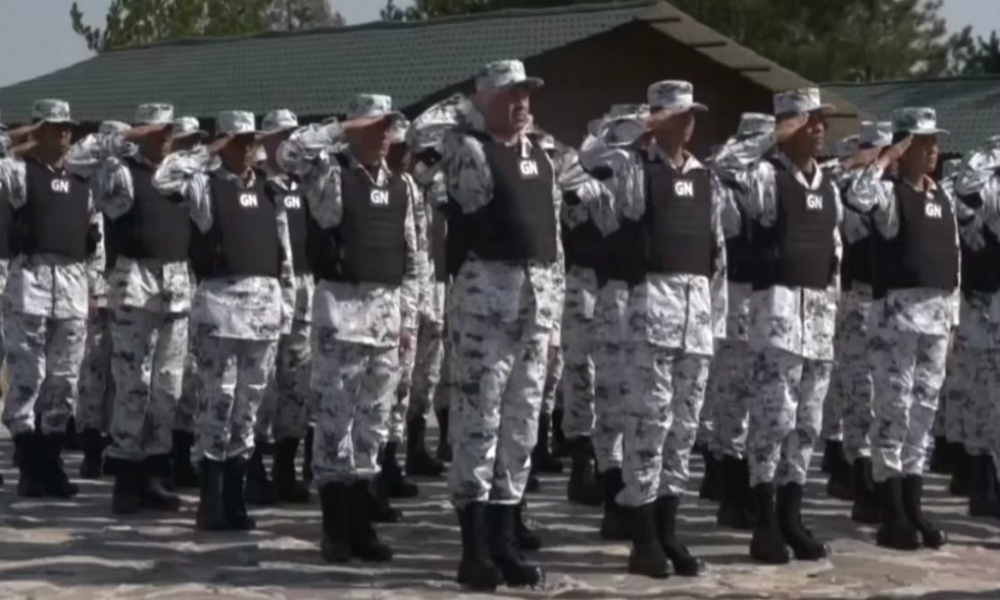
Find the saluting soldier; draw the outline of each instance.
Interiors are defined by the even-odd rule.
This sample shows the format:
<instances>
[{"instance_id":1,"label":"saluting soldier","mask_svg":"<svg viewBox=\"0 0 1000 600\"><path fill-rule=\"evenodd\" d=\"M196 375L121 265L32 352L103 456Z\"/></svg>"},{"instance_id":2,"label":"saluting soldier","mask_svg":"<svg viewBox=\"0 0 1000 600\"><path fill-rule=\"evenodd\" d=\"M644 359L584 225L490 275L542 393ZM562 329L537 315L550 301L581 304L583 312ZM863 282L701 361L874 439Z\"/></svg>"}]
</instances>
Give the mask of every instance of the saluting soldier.
<instances>
[{"instance_id":1,"label":"saluting soldier","mask_svg":"<svg viewBox=\"0 0 1000 600\"><path fill-rule=\"evenodd\" d=\"M76 175L67 159L74 124L68 103L58 99L37 100L32 111L33 124L17 133L31 137L13 148L9 156L0 162L0 203L10 219L14 254L21 255L11 264L4 297L5 347L10 386L3 410L3 422L13 436L20 474L18 494L24 497L72 497L79 491L65 473L61 457L68 422L73 415L78 396L79 375L86 347L87 319L89 311L89 285L104 269L104 255L100 242L100 214L94 209L92 189L85 177L89 164ZM37 415L41 429L34 429Z\"/></svg>"},{"instance_id":2,"label":"saluting soldier","mask_svg":"<svg viewBox=\"0 0 1000 600\"><path fill-rule=\"evenodd\" d=\"M197 348L199 408L196 421L201 496L195 525L202 530L250 530L256 523L247 513L244 492L248 459L254 449L254 422L273 367L280 335L290 330L294 279L287 213L267 187L265 174L255 169L260 133L250 112L225 110L216 117L217 139L208 147L170 154L154 174L154 188L160 193L186 203L196 230L191 246L191 263L199 282L191 308L191 326Z\"/></svg>"},{"instance_id":3,"label":"saluting soldier","mask_svg":"<svg viewBox=\"0 0 1000 600\"><path fill-rule=\"evenodd\" d=\"M948 132L937 127L936 111L929 108L906 108L893 113L893 145L854 182L848 201L861 211L871 212L877 235L873 279L875 305L871 349L874 389L872 440L873 473L882 510L881 524L876 537L878 545L910 551L923 545L935 549L946 543L946 534L928 519L922 510L923 478L926 450L944 376L950 338L959 322L959 241L955 202L930 176L936 169L939 153L938 136ZM898 161L898 175L888 179L884 177L887 167Z\"/></svg>"}]
</instances>

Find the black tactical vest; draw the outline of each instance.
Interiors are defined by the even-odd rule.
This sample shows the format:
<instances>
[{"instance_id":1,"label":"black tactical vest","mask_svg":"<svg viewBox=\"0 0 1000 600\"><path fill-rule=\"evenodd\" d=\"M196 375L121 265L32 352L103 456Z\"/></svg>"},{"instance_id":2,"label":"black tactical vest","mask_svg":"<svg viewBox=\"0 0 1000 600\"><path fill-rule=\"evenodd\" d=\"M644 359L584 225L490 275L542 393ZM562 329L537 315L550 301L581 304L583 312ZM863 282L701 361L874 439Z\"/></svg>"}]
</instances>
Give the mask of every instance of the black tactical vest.
<instances>
[{"instance_id":1,"label":"black tactical vest","mask_svg":"<svg viewBox=\"0 0 1000 600\"><path fill-rule=\"evenodd\" d=\"M155 169L137 160L127 159L126 165L130 172L133 185L133 204L129 211L116 219L106 222L108 235L107 252L111 255L119 255L134 259L157 259L167 262L180 262L188 259L193 227L188 208L162 195L153 188L152 181Z\"/></svg>"},{"instance_id":2,"label":"black tactical vest","mask_svg":"<svg viewBox=\"0 0 1000 600\"><path fill-rule=\"evenodd\" d=\"M594 269L600 259L604 237L594 223L589 220L571 228L563 226L563 240L567 266Z\"/></svg>"},{"instance_id":3,"label":"black tactical vest","mask_svg":"<svg viewBox=\"0 0 1000 600\"><path fill-rule=\"evenodd\" d=\"M279 277L283 251L277 230L277 209L267 192L264 173L257 172L253 187L244 189L237 182L219 175L211 176L209 182L212 202L213 224L208 232L195 234L192 245L192 264L199 280L230 276Z\"/></svg>"},{"instance_id":4,"label":"black tactical vest","mask_svg":"<svg viewBox=\"0 0 1000 600\"><path fill-rule=\"evenodd\" d=\"M603 239L599 246L600 252L594 268L599 283L602 287L609 280L623 281L630 285L635 285L642 281L646 274L646 240L647 232L642 222L623 218L618 229Z\"/></svg>"},{"instance_id":5,"label":"black tactical vest","mask_svg":"<svg viewBox=\"0 0 1000 600\"><path fill-rule=\"evenodd\" d=\"M844 246L844 255L841 270L842 289L847 290L852 289L854 283L871 285L873 282L874 238L870 235L862 239Z\"/></svg>"},{"instance_id":6,"label":"black tactical vest","mask_svg":"<svg viewBox=\"0 0 1000 600\"><path fill-rule=\"evenodd\" d=\"M405 236L405 222L409 199L404 180L394 173L385 187L375 186L366 174L351 167L347 158L340 154L337 158L341 165L341 176L343 215L339 226L326 230L320 229L314 221L309 228L309 236L322 236L310 245L311 251L325 254L315 256L313 261L318 276L323 279L353 283L366 282L398 286L403 282L407 250Z\"/></svg>"},{"instance_id":7,"label":"black tactical vest","mask_svg":"<svg viewBox=\"0 0 1000 600\"><path fill-rule=\"evenodd\" d=\"M25 205L15 211L18 250L25 254L52 254L78 260L85 260L90 253L90 189L86 182L65 172L55 173L35 159L25 161L27 201Z\"/></svg>"},{"instance_id":8,"label":"black tactical vest","mask_svg":"<svg viewBox=\"0 0 1000 600\"><path fill-rule=\"evenodd\" d=\"M290 191L273 183L269 182L267 188L274 204L285 208L288 222L294 272L298 275L312 273L310 263L307 257L307 212L306 199L299 187Z\"/></svg>"},{"instance_id":9,"label":"black tactical vest","mask_svg":"<svg viewBox=\"0 0 1000 600\"><path fill-rule=\"evenodd\" d=\"M751 233L752 225L743 210L739 210L739 215L742 222L739 233L726 239L727 273L727 280L738 284L749 284L753 282L754 271L752 261L754 254L751 242ZM746 194L746 190L732 182L723 180L723 184L728 188L734 196Z\"/></svg>"},{"instance_id":10,"label":"black tactical vest","mask_svg":"<svg viewBox=\"0 0 1000 600\"><path fill-rule=\"evenodd\" d=\"M462 219L468 228L469 249L481 258L490 261L523 262L533 260L553 263L557 254L555 211L553 193L554 176L552 166L544 151L536 144L532 144L530 157L522 159L519 145L508 147L483 134L473 134L482 144L494 186L493 197L486 206Z\"/></svg>"},{"instance_id":11,"label":"black tactical vest","mask_svg":"<svg viewBox=\"0 0 1000 600\"><path fill-rule=\"evenodd\" d=\"M895 238L887 240L880 236L875 277L875 298L881 298L891 289L927 288L949 290L958 285L958 270L959 250L956 243L956 221L950 202L944 192L939 187L931 195L916 190L906 183L898 181L893 185L899 217L899 231Z\"/></svg>"},{"instance_id":12,"label":"black tactical vest","mask_svg":"<svg viewBox=\"0 0 1000 600\"><path fill-rule=\"evenodd\" d=\"M818 190L807 189L781 161L773 160L777 209L777 220L771 227L765 228L755 223L751 234L754 251L754 289L761 290L777 285L818 289L824 289L832 283L837 265L835 250L834 233L837 226L836 192L829 178L824 177Z\"/></svg>"},{"instance_id":13,"label":"black tactical vest","mask_svg":"<svg viewBox=\"0 0 1000 600\"><path fill-rule=\"evenodd\" d=\"M711 276L713 253L715 245L711 221L711 186L709 172L702 168L682 174L670 168L661 161L646 161L644 166L646 183L646 207L643 219L647 232L647 267L649 272L670 274L677 273Z\"/></svg>"}]
</instances>

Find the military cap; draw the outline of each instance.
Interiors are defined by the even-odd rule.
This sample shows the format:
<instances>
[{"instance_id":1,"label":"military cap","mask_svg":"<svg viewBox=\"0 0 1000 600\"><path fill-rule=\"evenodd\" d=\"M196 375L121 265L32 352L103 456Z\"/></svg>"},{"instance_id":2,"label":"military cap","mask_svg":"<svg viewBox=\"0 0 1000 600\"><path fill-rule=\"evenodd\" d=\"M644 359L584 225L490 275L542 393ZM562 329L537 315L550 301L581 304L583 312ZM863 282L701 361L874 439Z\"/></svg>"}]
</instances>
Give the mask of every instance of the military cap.
<instances>
[{"instance_id":1,"label":"military cap","mask_svg":"<svg viewBox=\"0 0 1000 600\"><path fill-rule=\"evenodd\" d=\"M891 122L885 121L876 122L870 121L862 121L860 127L859 142L861 148L880 148L890 146L892 141L893 126Z\"/></svg>"},{"instance_id":2,"label":"military cap","mask_svg":"<svg viewBox=\"0 0 1000 600\"><path fill-rule=\"evenodd\" d=\"M926 107L909 107L895 110L892 115L893 132L914 135L936 135L940 134L947 135L949 131L937 127L936 111L932 108Z\"/></svg>"},{"instance_id":3,"label":"military cap","mask_svg":"<svg viewBox=\"0 0 1000 600\"><path fill-rule=\"evenodd\" d=\"M173 124L174 118L174 108L171 104L157 103L146 103L138 106L135 113L134 124L138 126L145 125L154 125Z\"/></svg>"},{"instance_id":4,"label":"military cap","mask_svg":"<svg viewBox=\"0 0 1000 600\"><path fill-rule=\"evenodd\" d=\"M208 137L208 133L200 128L200 123L197 118L190 116L184 116L175 118L173 136L176 138L185 138L194 135L204 138Z\"/></svg>"},{"instance_id":5,"label":"military cap","mask_svg":"<svg viewBox=\"0 0 1000 600\"><path fill-rule=\"evenodd\" d=\"M774 95L774 112L776 116L822 111L828 112L834 109L832 104L822 102L819 88L802 88L778 93Z\"/></svg>"},{"instance_id":6,"label":"military cap","mask_svg":"<svg viewBox=\"0 0 1000 600\"><path fill-rule=\"evenodd\" d=\"M113 133L121 133L130 129L131 127L126 123L119 121L110 120L101 122L98 129L98 134L105 135Z\"/></svg>"},{"instance_id":7,"label":"military cap","mask_svg":"<svg viewBox=\"0 0 1000 600\"><path fill-rule=\"evenodd\" d=\"M299 124L296 114L287 109L278 109L268 113L264 118L262 122L261 127L264 133L273 133L298 128Z\"/></svg>"},{"instance_id":8,"label":"military cap","mask_svg":"<svg viewBox=\"0 0 1000 600\"><path fill-rule=\"evenodd\" d=\"M42 99L36 101L33 106L32 115L32 119L37 122L48 123L77 125L76 121L72 120L69 103L65 101L56 99Z\"/></svg>"},{"instance_id":9,"label":"military cap","mask_svg":"<svg viewBox=\"0 0 1000 600\"><path fill-rule=\"evenodd\" d=\"M512 86L523 86L534 91L544 85L544 81L540 78L527 76L523 61L516 60L504 60L492 62L485 65L475 75L476 92L482 92Z\"/></svg>"},{"instance_id":10,"label":"military cap","mask_svg":"<svg viewBox=\"0 0 1000 600\"><path fill-rule=\"evenodd\" d=\"M349 102L344 127L361 127L369 125L387 118L394 119L404 118L401 112L393 110L391 97L387 95L375 94L358 94Z\"/></svg>"},{"instance_id":11,"label":"military cap","mask_svg":"<svg viewBox=\"0 0 1000 600\"><path fill-rule=\"evenodd\" d=\"M836 156L841 159L850 157L857 153L860 148L860 136L856 134L847 137L839 141L836 146Z\"/></svg>"},{"instance_id":12,"label":"military cap","mask_svg":"<svg viewBox=\"0 0 1000 600\"><path fill-rule=\"evenodd\" d=\"M742 114L740 120L735 137L743 139L758 135L768 134L774 131L775 127L775 117L762 113L748 112Z\"/></svg>"},{"instance_id":13,"label":"military cap","mask_svg":"<svg viewBox=\"0 0 1000 600\"><path fill-rule=\"evenodd\" d=\"M669 80L655 83L649 86L647 92L647 98L651 113L660 110L675 112L685 112L693 110L702 112L708 110L707 106L694 101L693 86L690 82Z\"/></svg>"},{"instance_id":14,"label":"military cap","mask_svg":"<svg viewBox=\"0 0 1000 600\"><path fill-rule=\"evenodd\" d=\"M228 135L232 136L245 135L261 135L260 131L256 129L256 122L253 113L247 111L233 110L219 112L216 121L216 132L218 136Z\"/></svg>"}]
</instances>

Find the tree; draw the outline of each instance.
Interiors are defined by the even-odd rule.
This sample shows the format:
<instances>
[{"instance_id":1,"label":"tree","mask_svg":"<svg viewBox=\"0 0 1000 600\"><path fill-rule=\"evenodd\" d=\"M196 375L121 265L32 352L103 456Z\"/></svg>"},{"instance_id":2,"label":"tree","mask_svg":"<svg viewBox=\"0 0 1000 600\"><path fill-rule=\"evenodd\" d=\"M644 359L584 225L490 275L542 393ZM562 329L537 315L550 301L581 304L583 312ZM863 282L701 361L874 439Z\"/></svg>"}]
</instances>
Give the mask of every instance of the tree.
<instances>
[{"instance_id":1,"label":"tree","mask_svg":"<svg viewBox=\"0 0 1000 600\"><path fill-rule=\"evenodd\" d=\"M951 67L951 73L959 75L971 75L1000 74L1000 37L996 31L992 31L988 39L978 36L974 39L971 33L971 27L966 27L959 34L955 34L950 41Z\"/></svg>"},{"instance_id":2,"label":"tree","mask_svg":"<svg viewBox=\"0 0 1000 600\"><path fill-rule=\"evenodd\" d=\"M949 64L949 42L945 37L945 23L939 13L943 0L841 0L833 2L790 0L669 0L679 9L737 42L814 81L885 79L946 72ZM416 0L415 18L430 18L511 8L538 8L564 5L587 0Z\"/></svg>"},{"instance_id":3,"label":"tree","mask_svg":"<svg viewBox=\"0 0 1000 600\"><path fill-rule=\"evenodd\" d=\"M409 7L405 9L398 7L393 0L386 0L386 6L380 10L380 16L383 21L409 21L420 20L427 17L422 11L416 7Z\"/></svg>"},{"instance_id":4,"label":"tree","mask_svg":"<svg viewBox=\"0 0 1000 600\"><path fill-rule=\"evenodd\" d=\"M85 38L89 49L99 52L157 41L190 37L247 35L269 30L292 30L325 26L340 26L344 24L343 16L332 10L325 0L242 0L235 2L228 0L112 0L103 28L84 24L84 15L74 1L70 13L74 31Z\"/></svg>"}]
</instances>

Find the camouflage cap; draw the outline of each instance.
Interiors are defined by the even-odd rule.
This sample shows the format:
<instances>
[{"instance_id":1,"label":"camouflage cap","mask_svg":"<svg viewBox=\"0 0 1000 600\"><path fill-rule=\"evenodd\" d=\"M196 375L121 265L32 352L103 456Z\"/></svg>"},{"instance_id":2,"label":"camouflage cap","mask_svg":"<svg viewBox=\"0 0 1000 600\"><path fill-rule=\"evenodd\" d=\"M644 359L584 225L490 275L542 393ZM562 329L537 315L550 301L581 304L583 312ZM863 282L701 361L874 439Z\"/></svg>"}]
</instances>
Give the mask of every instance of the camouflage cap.
<instances>
[{"instance_id":1,"label":"camouflage cap","mask_svg":"<svg viewBox=\"0 0 1000 600\"><path fill-rule=\"evenodd\" d=\"M363 127L377 122L387 118L394 119L404 118L401 112L393 110L391 97L387 95L375 94L358 94L349 101L344 123L344 127Z\"/></svg>"},{"instance_id":2,"label":"camouflage cap","mask_svg":"<svg viewBox=\"0 0 1000 600\"><path fill-rule=\"evenodd\" d=\"M742 114L739 123L736 134L737 138L746 138L758 135L769 134L775 130L775 117L762 113L748 112Z\"/></svg>"},{"instance_id":3,"label":"camouflage cap","mask_svg":"<svg viewBox=\"0 0 1000 600\"><path fill-rule=\"evenodd\" d=\"M256 122L253 113L246 111L232 110L219 112L216 121L216 132L218 136L228 135L232 136L252 134L257 136L262 133L256 129Z\"/></svg>"},{"instance_id":4,"label":"camouflage cap","mask_svg":"<svg viewBox=\"0 0 1000 600\"><path fill-rule=\"evenodd\" d=\"M606 117L607 118L615 118L629 116L633 116L641 118L645 118L649 115L650 109L649 105L643 104L633 104L624 103L620 104L613 104Z\"/></svg>"},{"instance_id":5,"label":"camouflage cap","mask_svg":"<svg viewBox=\"0 0 1000 600\"><path fill-rule=\"evenodd\" d=\"M822 102L819 88L802 88L778 93L774 95L774 112L776 116L804 113L809 113L818 111L829 112L835 108L832 104Z\"/></svg>"},{"instance_id":6,"label":"camouflage cap","mask_svg":"<svg viewBox=\"0 0 1000 600\"><path fill-rule=\"evenodd\" d=\"M942 162L942 179L948 179L957 175L962 163L962 159L950 159Z\"/></svg>"},{"instance_id":7,"label":"camouflage cap","mask_svg":"<svg viewBox=\"0 0 1000 600\"><path fill-rule=\"evenodd\" d=\"M492 62L485 65L475 75L476 92L480 92L512 86L523 86L534 91L544 85L544 81L536 77L527 77L524 62L516 60L504 60Z\"/></svg>"},{"instance_id":8,"label":"camouflage cap","mask_svg":"<svg viewBox=\"0 0 1000 600\"><path fill-rule=\"evenodd\" d=\"M145 125L153 125L172 124L174 119L174 108L171 104L155 103L146 103L138 106L135 113L134 124L138 126Z\"/></svg>"},{"instance_id":9,"label":"camouflage cap","mask_svg":"<svg viewBox=\"0 0 1000 600\"><path fill-rule=\"evenodd\" d=\"M839 141L836 145L836 156L841 159L844 159L853 156L860 148L860 135L851 135Z\"/></svg>"},{"instance_id":10,"label":"camouflage cap","mask_svg":"<svg viewBox=\"0 0 1000 600\"><path fill-rule=\"evenodd\" d=\"M299 124L296 114L287 109L277 109L266 114L261 125L261 129L266 133L273 133L298 128Z\"/></svg>"},{"instance_id":11,"label":"camouflage cap","mask_svg":"<svg viewBox=\"0 0 1000 600\"><path fill-rule=\"evenodd\" d=\"M101 122L98 129L98 133L102 135L107 135L113 133L121 133L130 129L131 127L125 122L109 120Z\"/></svg>"},{"instance_id":12,"label":"camouflage cap","mask_svg":"<svg viewBox=\"0 0 1000 600\"><path fill-rule=\"evenodd\" d=\"M176 138L185 138L194 135L204 138L208 136L208 133L201 129L199 120L192 116L183 116L175 119L173 136Z\"/></svg>"},{"instance_id":13,"label":"camouflage cap","mask_svg":"<svg viewBox=\"0 0 1000 600\"><path fill-rule=\"evenodd\" d=\"M42 99L36 101L33 106L32 113L32 119L36 122L77 125L76 121L72 120L69 103L65 101L56 99Z\"/></svg>"},{"instance_id":14,"label":"camouflage cap","mask_svg":"<svg viewBox=\"0 0 1000 600\"><path fill-rule=\"evenodd\" d=\"M709 110L706 105L694 101L693 84L686 81L669 80L655 83L649 86L647 93L647 99L651 112L662 111L679 112L697 111L702 112Z\"/></svg>"},{"instance_id":15,"label":"camouflage cap","mask_svg":"<svg viewBox=\"0 0 1000 600\"><path fill-rule=\"evenodd\" d=\"M406 118L401 118L394 121L390 130L390 140L392 144L402 144L407 143L407 137L410 127L410 123Z\"/></svg>"},{"instance_id":16,"label":"camouflage cap","mask_svg":"<svg viewBox=\"0 0 1000 600\"><path fill-rule=\"evenodd\" d=\"M872 121L863 121L860 125L860 129L859 140L861 148L880 148L889 146L892 142L893 126L891 122L883 121L876 122Z\"/></svg>"},{"instance_id":17,"label":"camouflage cap","mask_svg":"<svg viewBox=\"0 0 1000 600\"><path fill-rule=\"evenodd\" d=\"M926 107L908 107L894 111L891 118L894 133L904 133L912 135L936 135L940 134L947 135L948 131L937 127L936 111L932 108Z\"/></svg>"}]
</instances>

